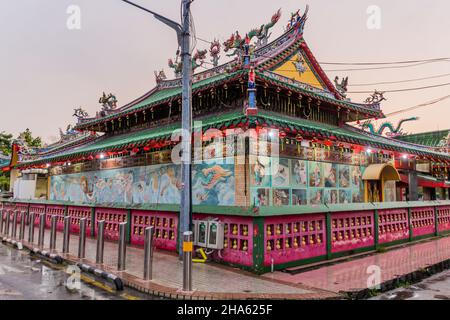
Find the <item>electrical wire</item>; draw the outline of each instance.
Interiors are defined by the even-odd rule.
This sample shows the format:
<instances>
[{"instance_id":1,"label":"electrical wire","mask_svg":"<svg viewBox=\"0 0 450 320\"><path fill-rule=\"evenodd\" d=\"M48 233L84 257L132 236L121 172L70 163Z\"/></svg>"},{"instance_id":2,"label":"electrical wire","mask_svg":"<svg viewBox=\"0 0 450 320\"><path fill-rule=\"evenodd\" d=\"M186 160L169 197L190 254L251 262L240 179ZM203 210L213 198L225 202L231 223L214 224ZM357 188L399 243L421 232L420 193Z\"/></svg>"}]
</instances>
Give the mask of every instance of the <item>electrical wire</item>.
<instances>
[{"instance_id":1,"label":"electrical wire","mask_svg":"<svg viewBox=\"0 0 450 320\"><path fill-rule=\"evenodd\" d=\"M410 111L418 109L424 107L428 106L433 105L442 101L446 100L450 98L450 95L447 95L421 104L414 106L405 108L392 112L386 114L386 117L394 116L395 115Z\"/></svg>"},{"instance_id":2,"label":"electrical wire","mask_svg":"<svg viewBox=\"0 0 450 320\"><path fill-rule=\"evenodd\" d=\"M424 80L440 78L450 76L450 73L446 73L448 74L444 74L426 77L420 78L411 79L405 80L391 81L379 82L371 83L351 84L348 85L349 87L364 86L383 85L386 84L392 84L403 83L419 81Z\"/></svg>"},{"instance_id":3,"label":"electrical wire","mask_svg":"<svg viewBox=\"0 0 450 320\"><path fill-rule=\"evenodd\" d=\"M388 65L403 64L407 64L425 62L433 62L437 61L450 60L450 57L446 57L442 58L435 58L429 59L415 60L411 60L392 62L350 62L352 63L346 62L320 62L320 64L333 65Z\"/></svg>"},{"instance_id":4,"label":"electrical wire","mask_svg":"<svg viewBox=\"0 0 450 320\"><path fill-rule=\"evenodd\" d=\"M450 83L443 83L441 84L426 86L412 88L408 88L395 90L378 90L386 93L392 93L401 92L414 91L423 90L433 88L441 87L450 85ZM361 94L370 94L374 92L372 91L349 91L346 93Z\"/></svg>"}]
</instances>

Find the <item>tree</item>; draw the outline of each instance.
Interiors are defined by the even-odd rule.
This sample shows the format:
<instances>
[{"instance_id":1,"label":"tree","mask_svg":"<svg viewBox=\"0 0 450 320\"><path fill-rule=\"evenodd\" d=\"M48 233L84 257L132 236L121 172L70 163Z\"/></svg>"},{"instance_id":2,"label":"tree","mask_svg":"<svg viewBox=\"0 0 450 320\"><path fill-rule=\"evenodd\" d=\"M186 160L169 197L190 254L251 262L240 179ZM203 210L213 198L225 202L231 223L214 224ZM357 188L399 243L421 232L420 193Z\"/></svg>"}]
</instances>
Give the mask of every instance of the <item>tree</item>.
<instances>
[{"instance_id":1,"label":"tree","mask_svg":"<svg viewBox=\"0 0 450 320\"><path fill-rule=\"evenodd\" d=\"M8 155L11 153L12 145L12 139L13 135L12 134L8 134L3 131L4 132L0 132L0 153L3 153L4 155Z\"/></svg>"},{"instance_id":2,"label":"tree","mask_svg":"<svg viewBox=\"0 0 450 320\"><path fill-rule=\"evenodd\" d=\"M36 148L42 147L42 141L40 137L33 138L31 130L27 128L25 131L19 134L19 138L21 138L25 140L26 144L30 147L38 147Z\"/></svg>"}]
</instances>

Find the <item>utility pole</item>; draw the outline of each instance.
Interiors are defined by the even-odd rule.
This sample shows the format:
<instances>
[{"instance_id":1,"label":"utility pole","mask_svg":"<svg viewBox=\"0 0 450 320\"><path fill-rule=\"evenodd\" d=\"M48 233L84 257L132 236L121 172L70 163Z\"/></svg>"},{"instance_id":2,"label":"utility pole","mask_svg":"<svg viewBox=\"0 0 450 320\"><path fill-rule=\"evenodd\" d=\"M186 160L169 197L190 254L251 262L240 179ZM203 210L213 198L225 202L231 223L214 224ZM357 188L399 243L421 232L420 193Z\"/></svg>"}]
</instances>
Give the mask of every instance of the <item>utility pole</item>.
<instances>
[{"instance_id":1,"label":"utility pole","mask_svg":"<svg viewBox=\"0 0 450 320\"><path fill-rule=\"evenodd\" d=\"M191 160L192 114L191 110L192 96L192 71L191 60L190 27L191 23L190 16L190 8L191 0L182 0L182 28L181 43L182 67L183 67L182 74L182 145L181 172L182 180L180 222L179 239L183 239L183 233L191 230L192 216L191 212L192 207L191 186ZM183 253L182 246L182 241L180 241L180 258Z\"/></svg>"},{"instance_id":2,"label":"utility pole","mask_svg":"<svg viewBox=\"0 0 450 320\"><path fill-rule=\"evenodd\" d=\"M179 258L183 258L183 234L191 229L192 222L191 173L191 161L192 151L191 147L192 127L192 76L190 31L191 21L190 6L193 0L181 0L182 12L182 20L180 24L132 2L128 0L121 0L127 3L151 14L156 18L176 31L179 47L181 47L182 69L182 131L181 135L182 139L181 170L181 183L182 187L181 191L180 216L180 227L178 231L179 247ZM192 259L183 259L183 269L190 269L192 264Z\"/></svg>"}]
</instances>

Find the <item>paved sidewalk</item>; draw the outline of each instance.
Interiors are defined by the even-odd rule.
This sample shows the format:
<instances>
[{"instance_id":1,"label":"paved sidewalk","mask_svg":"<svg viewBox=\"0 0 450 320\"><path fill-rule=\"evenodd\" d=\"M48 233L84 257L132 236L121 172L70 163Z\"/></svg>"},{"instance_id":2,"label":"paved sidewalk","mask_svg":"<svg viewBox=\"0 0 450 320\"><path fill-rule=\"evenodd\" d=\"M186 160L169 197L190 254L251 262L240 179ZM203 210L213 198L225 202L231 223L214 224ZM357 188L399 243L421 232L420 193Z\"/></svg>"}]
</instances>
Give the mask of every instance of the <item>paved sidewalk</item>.
<instances>
[{"instance_id":1,"label":"paved sidewalk","mask_svg":"<svg viewBox=\"0 0 450 320\"><path fill-rule=\"evenodd\" d=\"M193 263L193 284L194 292L187 294L179 290L182 286L182 264L177 255L163 251L155 250L153 262L153 280L149 282L143 281L143 269L144 253L142 248L127 246L126 272L117 272L117 265L118 247L117 243L105 241L104 258L104 264L101 268L122 277L126 285L142 291L171 298L191 299L249 299L262 298L285 299L315 299L336 298L340 297L333 293L299 284L287 283L258 276L241 270L212 263L201 264ZM86 237L86 258L84 262L95 266L96 240ZM78 236L71 234L70 243L70 254L65 257L72 262L77 261L78 245ZM57 233L57 251L62 253L62 232ZM50 230L46 230L45 248L49 248ZM35 226L35 245L37 242L38 228ZM28 235L28 229L25 234Z\"/></svg>"},{"instance_id":2,"label":"paved sidewalk","mask_svg":"<svg viewBox=\"0 0 450 320\"><path fill-rule=\"evenodd\" d=\"M306 285L312 287L334 292L346 292L362 290L368 287L367 283L369 276L374 272L368 267L375 266L380 267L381 275L381 282L388 281L446 260L450 258L450 237L446 237L438 239L394 249L384 253L380 253L332 265L320 267L319 269L308 271L293 275L288 273L280 272L264 275L264 278Z\"/></svg>"}]
</instances>

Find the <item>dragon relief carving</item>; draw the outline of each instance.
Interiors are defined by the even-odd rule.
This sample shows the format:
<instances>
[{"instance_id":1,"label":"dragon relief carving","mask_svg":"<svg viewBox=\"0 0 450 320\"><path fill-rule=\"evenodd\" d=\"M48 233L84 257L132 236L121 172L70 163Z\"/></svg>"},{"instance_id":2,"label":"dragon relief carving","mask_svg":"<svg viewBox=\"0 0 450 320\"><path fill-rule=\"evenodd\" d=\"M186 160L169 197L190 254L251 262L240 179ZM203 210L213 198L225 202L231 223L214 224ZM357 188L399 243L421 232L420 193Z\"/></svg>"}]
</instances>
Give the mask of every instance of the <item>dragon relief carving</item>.
<instances>
[{"instance_id":1,"label":"dragon relief carving","mask_svg":"<svg viewBox=\"0 0 450 320\"><path fill-rule=\"evenodd\" d=\"M361 128L365 130L367 129L370 133L378 135L383 135L383 134L386 129L390 130L385 134L389 137L395 137L403 135L402 127L403 123L411 121L416 121L420 119L417 117L410 117L412 118L403 119L399 121L396 127L390 122L384 122L377 128L375 128L375 127L371 120L368 120L361 124Z\"/></svg>"}]
</instances>

